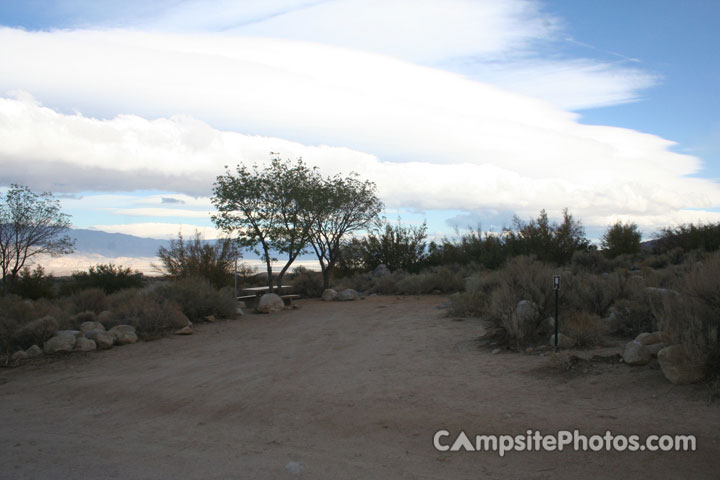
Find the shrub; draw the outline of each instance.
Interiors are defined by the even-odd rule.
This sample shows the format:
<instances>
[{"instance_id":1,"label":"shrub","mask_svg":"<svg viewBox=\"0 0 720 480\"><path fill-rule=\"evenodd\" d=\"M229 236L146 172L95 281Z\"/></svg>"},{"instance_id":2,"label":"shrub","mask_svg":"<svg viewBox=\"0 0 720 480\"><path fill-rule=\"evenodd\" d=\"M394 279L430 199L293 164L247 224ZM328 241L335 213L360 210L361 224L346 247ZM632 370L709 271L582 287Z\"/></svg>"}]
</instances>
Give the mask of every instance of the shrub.
<instances>
[{"instance_id":1,"label":"shrub","mask_svg":"<svg viewBox=\"0 0 720 480\"><path fill-rule=\"evenodd\" d=\"M407 271L417 271L421 268L425 257L426 237L427 227L425 223L418 227L410 225L406 226L402 225L399 218L395 225L385 220L380 228L373 231L361 241L363 262L366 270L372 270L380 264L384 264L392 271L400 269Z\"/></svg>"},{"instance_id":2,"label":"shrub","mask_svg":"<svg viewBox=\"0 0 720 480\"><path fill-rule=\"evenodd\" d=\"M54 278L50 275L45 275L44 269L38 264L33 271L26 267L21 271L19 275L12 284L12 293L16 294L24 298L28 298L34 300L41 298L52 298L54 295Z\"/></svg>"},{"instance_id":3,"label":"shrub","mask_svg":"<svg viewBox=\"0 0 720 480\"><path fill-rule=\"evenodd\" d=\"M67 297L66 307L70 314L75 314L86 311L91 311L97 314L108 309L108 300L105 291L99 288L89 288L87 289L81 290Z\"/></svg>"},{"instance_id":4,"label":"shrub","mask_svg":"<svg viewBox=\"0 0 720 480\"><path fill-rule=\"evenodd\" d=\"M138 336L145 340L155 339L166 333L183 327L188 324L188 319L174 300L164 298L154 292L135 290L123 290L112 295L109 299L113 313L110 320L105 322L106 329L119 324L129 324L136 328Z\"/></svg>"},{"instance_id":5,"label":"shrub","mask_svg":"<svg viewBox=\"0 0 720 480\"><path fill-rule=\"evenodd\" d=\"M575 310L563 316L559 323L559 325L563 332L575 339L577 346L582 347L591 347L599 344L602 336L606 332L606 327L600 317L581 311Z\"/></svg>"},{"instance_id":6,"label":"shrub","mask_svg":"<svg viewBox=\"0 0 720 480\"><path fill-rule=\"evenodd\" d=\"M623 254L637 254L640 250L640 244L642 236L638 229L638 226L634 223L623 223L619 221L608 227L601 240L601 244L603 251L608 257L613 258Z\"/></svg>"},{"instance_id":7,"label":"shrub","mask_svg":"<svg viewBox=\"0 0 720 480\"><path fill-rule=\"evenodd\" d=\"M211 284L207 279L196 277L189 277L170 282L155 289L156 296L172 300L178 304L182 312L193 322L204 321L206 316L213 315L223 318L234 317L237 303L232 290L228 287L218 291Z\"/></svg>"},{"instance_id":8,"label":"shrub","mask_svg":"<svg viewBox=\"0 0 720 480\"><path fill-rule=\"evenodd\" d=\"M121 266L116 266L110 263L91 266L87 272L80 272L72 274L73 282L70 288L76 291L79 290L99 288L108 294L127 288L138 288L143 286L144 280L141 273Z\"/></svg>"},{"instance_id":9,"label":"shrub","mask_svg":"<svg viewBox=\"0 0 720 480\"><path fill-rule=\"evenodd\" d=\"M311 270L302 266L299 266L294 269L294 272L290 279L294 292L309 298L321 296L323 291L323 284L322 273Z\"/></svg>"},{"instance_id":10,"label":"shrub","mask_svg":"<svg viewBox=\"0 0 720 480\"><path fill-rule=\"evenodd\" d=\"M578 250L574 252L571 261L572 269L574 273L588 273L599 274L607 272L611 272L615 269L613 263L607 259L607 257L597 250Z\"/></svg>"},{"instance_id":11,"label":"shrub","mask_svg":"<svg viewBox=\"0 0 720 480\"><path fill-rule=\"evenodd\" d=\"M660 302L653 302L652 307L660 328L670 333L674 340L683 343L690 354L698 361L704 362L710 372L720 372L720 254L715 254L701 264L696 264L693 269L685 274L678 283L678 292L663 295Z\"/></svg>"},{"instance_id":12,"label":"shrub","mask_svg":"<svg viewBox=\"0 0 720 480\"><path fill-rule=\"evenodd\" d=\"M59 327L57 320L49 315L26 323L19 328L13 335L13 343L22 348L27 348L35 344L41 346L58 331Z\"/></svg>"},{"instance_id":13,"label":"shrub","mask_svg":"<svg viewBox=\"0 0 720 480\"><path fill-rule=\"evenodd\" d=\"M228 237L224 237L212 242L204 240L202 234L196 230L192 239L187 243L180 232L177 239L170 240L170 248L160 247L157 254L162 264L155 268L165 274L174 278L201 277L207 279L215 288L221 288L228 285L234 272L234 264L238 254L235 241Z\"/></svg>"}]
</instances>

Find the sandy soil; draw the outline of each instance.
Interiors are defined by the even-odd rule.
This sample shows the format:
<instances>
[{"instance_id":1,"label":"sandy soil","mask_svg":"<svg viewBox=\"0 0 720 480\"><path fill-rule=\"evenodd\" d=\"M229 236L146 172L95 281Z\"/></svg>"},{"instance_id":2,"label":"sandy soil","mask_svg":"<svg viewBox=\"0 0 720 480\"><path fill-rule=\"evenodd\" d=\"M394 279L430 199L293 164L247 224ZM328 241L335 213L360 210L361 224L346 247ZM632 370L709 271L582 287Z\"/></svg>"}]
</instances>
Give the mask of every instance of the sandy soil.
<instances>
[{"instance_id":1,"label":"sandy soil","mask_svg":"<svg viewBox=\"0 0 720 480\"><path fill-rule=\"evenodd\" d=\"M299 302L300 309L271 315L250 314L240 319L198 326L195 334L62 358L0 371L0 478L235 479L304 479L651 478L717 478L720 467L720 406L708 404L705 386L671 386L657 369L598 362L579 366L570 374L548 367L548 356L502 353L493 355L474 340L483 332L479 320L457 321L438 308L444 297L375 297L348 303ZM482 434L521 434L530 428L547 433L576 428L587 434L696 434L699 451L674 453L560 452L511 452L501 458L493 452L440 453L432 447L436 430Z\"/></svg>"}]
</instances>

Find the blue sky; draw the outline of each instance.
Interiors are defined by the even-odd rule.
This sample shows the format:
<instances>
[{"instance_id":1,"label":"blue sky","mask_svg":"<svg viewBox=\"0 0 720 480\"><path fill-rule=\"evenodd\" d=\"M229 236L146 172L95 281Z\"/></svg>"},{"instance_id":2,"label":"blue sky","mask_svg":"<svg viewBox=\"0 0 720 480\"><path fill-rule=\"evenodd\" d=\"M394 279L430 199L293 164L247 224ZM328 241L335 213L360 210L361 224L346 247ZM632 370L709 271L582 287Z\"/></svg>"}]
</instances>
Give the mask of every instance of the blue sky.
<instances>
[{"instance_id":1,"label":"blue sky","mask_svg":"<svg viewBox=\"0 0 720 480\"><path fill-rule=\"evenodd\" d=\"M544 207L556 219L564 206L584 222L590 236L597 239L606 225L618 219L636 221L648 236L660 226L693 221L720 221L720 107L717 21L720 17L720 3L713 1L486 1L260 0L210 2L170 0L155 2L44 1L0 2L0 97L0 188L14 182L58 193L77 226L162 238L198 226L212 237L209 196L213 179L226 164L266 162L272 150L291 158L300 156L329 174L354 170L377 183L389 217L417 223L426 218L432 235L452 234L453 225L500 229L515 214L528 219Z\"/></svg>"}]
</instances>

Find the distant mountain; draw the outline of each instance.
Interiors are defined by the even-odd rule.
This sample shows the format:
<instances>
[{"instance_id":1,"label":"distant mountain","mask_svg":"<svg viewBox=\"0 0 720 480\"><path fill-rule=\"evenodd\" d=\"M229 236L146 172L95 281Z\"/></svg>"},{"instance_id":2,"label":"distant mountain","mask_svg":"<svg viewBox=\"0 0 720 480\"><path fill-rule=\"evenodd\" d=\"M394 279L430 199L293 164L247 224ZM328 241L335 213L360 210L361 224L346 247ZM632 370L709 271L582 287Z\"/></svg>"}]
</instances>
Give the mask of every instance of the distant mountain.
<instances>
[{"instance_id":1,"label":"distant mountain","mask_svg":"<svg viewBox=\"0 0 720 480\"><path fill-rule=\"evenodd\" d=\"M93 254L101 255L107 257L155 257L160 246L169 246L169 241L148 238L144 238L120 233L109 233L100 231L83 229L71 229L69 236L76 239L76 253L84 255Z\"/></svg>"}]
</instances>

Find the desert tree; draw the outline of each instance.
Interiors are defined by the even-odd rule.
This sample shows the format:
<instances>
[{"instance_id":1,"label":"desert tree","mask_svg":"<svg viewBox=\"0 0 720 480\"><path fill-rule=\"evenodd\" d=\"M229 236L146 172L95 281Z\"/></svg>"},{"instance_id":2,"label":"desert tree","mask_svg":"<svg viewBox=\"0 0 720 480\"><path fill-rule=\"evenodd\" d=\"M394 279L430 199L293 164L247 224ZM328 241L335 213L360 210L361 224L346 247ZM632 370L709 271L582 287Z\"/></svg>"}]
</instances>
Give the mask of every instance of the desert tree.
<instances>
[{"instance_id":1,"label":"desert tree","mask_svg":"<svg viewBox=\"0 0 720 480\"><path fill-rule=\"evenodd\" d=\"M383 263L391 270L401 269L411 272L416 272L422 267L427 255L426 248L427 226L425 221L420 225L404 225L399 217L395 225L383 218L379 226L371 231L362 241L365 268L372 269Z\"/></svg>"},{"instance_id":2,"label":"desert tree","mask_svg":"<svg viewBox=\"0 0 720 480\"><path fill-rule=\"evenodd\" d=\"M250 249L260 256L266 264L269 289L273 289L272 261L274 253L285 254L286 263L276 277L277 285L281 285L285 273L299 255L307 251L312 229L321 210L317 208L322 179L316 169L311 169L300 159L294 162L274 156L269 165L262 168L256 164L251 168L239 164L234 174L229 170L218 177L214 185L212 201L219 212L211 217L216 226L229 234L235 234L240 246Z\"/></svg>"},{"instance_id":3,"label":"desert tree","mask_svg":"<svg viewBox=\"0 0 720 480\"><path fill-rule=\"evenodd\" d=\"M601 247L607 256L613 258L623 254L637 254L640 250L640 245L642 236L635 223L624 223L618 220L616 223L608 227L601 240Z\"/></svg>"},{"instance_id":4,"label":"desert tree","mask_svg":"<svg viewBox=\"0 0 720 480\"><path fill-rule=\"evenodd\" d=\"M513 226L504 230L503 234L508 256L527 255L533 255L542 261L560 264L568 263L572 258L574 252L580 250L587 250L590 246L590 242L586 237L581 221L574 218L565 208L562 212L563 218L562 223L551 222L545 210L541 210L538 218L525 222L516 215L513 219Z\"/></svg>"},{"instance_id":5,"label":"desert tree","mask_svg":"<svg viewBox=\"0 0 720 480\"><path fill-rule=\"evenodd\" d=\"M317 201L313 206L316 211L316 220L311 230L310 242L320 264L323 280L323 288L329 288L331 272L339 260L341 247L344 237L354 232L367 229L377 222L378 216L383 208L383 203L377 197L375 184L369 181L361 181L356 173L352 173L346 177L338 175L324 180L316 193Z\"/></svg>"},{"instance_id":6,"label":"desert tree","mask_svg":"<svg viewBox=\"0 0 720 480\"><path fill-rule=\"evenodd\" d=\"M186 240L180 231L177 239L172 239L168 247L162 246L158 249L157 255L160 260L160 264L153 264L155 270L170 277L176 278L201 277L207 279L216 289L227 285L234 268L234 263L238 256L237 242L229 237L222 237L214 241L206 241L201 233L196 230L191 240Z\"/></svg>"},{"instance_id":7,"label":"desert tree","mask_svg":"<svg viewBox=\"0 0 720 480\"><path fill-rule=\"evenodd\" d=\"M2 269L2 290L3 294L10 290L15 279L28 262L39 255L60 256L74 252L74 239L65 234L71 226L70 216L61 212L60 203L50 192L38 193L32 192L28 187L12 184L0 206L0 265Z\"/></svg>"}]
</instances>

